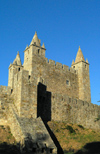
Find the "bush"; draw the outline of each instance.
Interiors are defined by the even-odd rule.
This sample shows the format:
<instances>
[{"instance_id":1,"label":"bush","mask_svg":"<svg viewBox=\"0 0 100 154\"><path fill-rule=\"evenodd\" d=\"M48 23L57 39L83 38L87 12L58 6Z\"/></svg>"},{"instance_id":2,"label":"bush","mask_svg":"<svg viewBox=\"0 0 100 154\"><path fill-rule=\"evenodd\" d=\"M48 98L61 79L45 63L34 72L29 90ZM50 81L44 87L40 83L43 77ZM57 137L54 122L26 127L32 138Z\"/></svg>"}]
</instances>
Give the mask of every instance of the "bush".
<instances>
[{"instance_id":1,"label":"bush","mask_svg":"<svg viewBox=\"0 0 100 154\"><path fill-rule=\"evenodd\" d=\"M70 133L76 133L74 129L73 130L72 126L67 125L66 129L69 130Z\"/></svg>"},{"instance_id":2,"label":"bush","mask_svg":"<svg viewBox=\"0 0 100 154\"><path fill-rule=\"evenodd\" d=\"M82 130L83 129L85 128L81 125L78 125L78 128L79 126Z\"/></svg>"}]
</instances>

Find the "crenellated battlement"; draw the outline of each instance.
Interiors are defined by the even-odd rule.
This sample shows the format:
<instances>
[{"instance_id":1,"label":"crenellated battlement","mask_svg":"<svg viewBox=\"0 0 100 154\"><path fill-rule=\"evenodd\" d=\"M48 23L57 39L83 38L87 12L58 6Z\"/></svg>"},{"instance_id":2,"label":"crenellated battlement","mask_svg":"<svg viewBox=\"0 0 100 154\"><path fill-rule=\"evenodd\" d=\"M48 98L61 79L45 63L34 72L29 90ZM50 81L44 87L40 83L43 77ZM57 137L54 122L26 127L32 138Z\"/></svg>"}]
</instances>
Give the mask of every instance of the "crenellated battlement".
<instances>
[{"instance_id":1,"label":"crenellated battlement","mask_svg":"<svg viewBox=\"0 0 100 154\"><path fill-rule=\"evenodd\" d=\"M100 114L100 106L84 101L77 99L71 97L67 95L63 95L56 93L52 93L51 97L52 107L52 119L55 121L67 121L67 122L80 124L88 128L100 129L99 122L96 122L96 120Z\"/></svg>"},{"instance_id":2,"label":"crenellated battlement","mask_svg":"<svg viewBox=\"0 0 100 154\"><path fill-rule=\"evenodd\" d=\"M95 104L90 103L88 102L73 98L67 95L64 95L56 93L52 93L51 98L52 103L55 102L56 102L56 105L59 101L62 105L64 103L72 105L73 107L77 106L75 107L79 107L79 106L83 108L93 109L96 110L100 110L100 106L99 106Z\"/></svg>"},{"instance_id":3,"label":"crenellated battlement","mask_svg":"<svg viewBox=\"0 0 100 154\"><path fill-rule=\"evenodd\" d=\"M48 61L48 58L45 58L47 66L48 64L51 69L52 67L55 68L55 72L57 69L61 70L62 74L64 72L69 72L77 74L78 71L74 69L76 68L73 68L58 62L54 62L56 61L49 59Z\"/></svg>"}]
</instances>

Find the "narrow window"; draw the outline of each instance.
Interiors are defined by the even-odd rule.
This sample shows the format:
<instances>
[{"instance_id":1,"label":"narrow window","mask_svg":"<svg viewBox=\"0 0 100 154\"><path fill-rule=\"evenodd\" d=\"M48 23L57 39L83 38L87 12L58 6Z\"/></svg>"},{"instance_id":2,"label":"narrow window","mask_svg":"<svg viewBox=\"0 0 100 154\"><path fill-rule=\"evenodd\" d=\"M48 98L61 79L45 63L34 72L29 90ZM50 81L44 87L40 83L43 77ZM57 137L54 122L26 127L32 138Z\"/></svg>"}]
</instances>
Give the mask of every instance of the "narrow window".
<instances>
[{"instance_id":1,"label":"narrow window","mask_svg":"<svg viewBox=\"0 0 100 154\"><path fill-rule=\"evenodd\" d=\"M13 91L13 89L11 89L11 94Z\"/></svg>"},{"instance_id":2,"label":"narrow window","mask_svg":"<svg viewBox=\"0 0 100 154\"><path fill-rule=\"evenodd\" d=\"M34 45L36 45L36 42L34 42Z\"/></svg>"},{"instance_id":3,"label":"narrow window","mask_svg":"<svg viewBox=\"0 0 100 154\"><path fill-rule=\"evenodd\" d=\"M20 71L20 68L18 68L18 71Z\"/></svg>"},{"instance_id":4,"label":"narrow window","mask_svg":"<svg viewBox=\"0 0 100 154\"><path fill-rule=\"evenodd\" d=\"M69 85L69 80L66 80L66 84Z\"/></svg>"},{"instance_id":5,"label":"narrow window","mask_svg":"<svg viewBox=\"0 0 100 154\"><path fill-rule=\"evenodd\" d=\"M40 50L41 49L38 49L38 55Z\"/></svg>"},{"instance_id":6,"label":"narrow window","mask_svg":"<svg viewBox=\"0 0 100 154\"><path fill-rule=\"evenodd\" d=\"M28 78L29 80L31 76L29 74Z\"/></svg>"},{"instance_id":7,"label":"narrow window","mask_svg":"<svg viewBox=\"0 0 100 154\"><path fill-rule=\"evenodd\" d=\"M75 68L75 66L72 67Z\"/></svg>"}]
</instances>

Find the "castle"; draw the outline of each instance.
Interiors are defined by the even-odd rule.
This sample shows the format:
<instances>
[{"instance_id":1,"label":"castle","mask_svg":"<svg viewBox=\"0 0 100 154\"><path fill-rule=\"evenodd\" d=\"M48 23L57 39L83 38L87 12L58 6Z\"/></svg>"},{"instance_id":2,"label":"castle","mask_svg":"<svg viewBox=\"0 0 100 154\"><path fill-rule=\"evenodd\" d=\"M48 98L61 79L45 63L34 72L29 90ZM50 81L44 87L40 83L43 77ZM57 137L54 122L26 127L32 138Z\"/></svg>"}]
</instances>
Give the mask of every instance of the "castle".
<instances>
[{"instance_id":1,"label":"castle","mask_svg":"<svg viewBox=\"0 0 100 154\"><path fill-rule=\"evenodd\" d=\"M90 83L89 70L89 65L88 60L85 61L83 54L80 47L79 48L76 57L75 62L73 61L70 69L67 65L63 65L60 63L52 60L48 60L45 56L45 50L44 42L42 46L36 32L29 46L27 46L24 52L24 62L22 66L21 62L19 52L18 52L16 57L12 64L10 64L9 68L9 72L8 87L2 86L0 88L0 103L1 107L0 111L0 123L2 124L9 125L13 134L18 142L20 141L22 142L29 133L34 141L38 140L42 142L52 149L55 149L51 152L57 153L56 152L56 147L51 138L43 123L43 121L47 122L52 120L55 121L64 121L79 124L81 124L87 128L100 129L100 125L99 121L94 120L99 116L100 112L100 106L91 103ZM45 140L43 139L46 134L49 138Z\"/></svg>"}]
</instances>

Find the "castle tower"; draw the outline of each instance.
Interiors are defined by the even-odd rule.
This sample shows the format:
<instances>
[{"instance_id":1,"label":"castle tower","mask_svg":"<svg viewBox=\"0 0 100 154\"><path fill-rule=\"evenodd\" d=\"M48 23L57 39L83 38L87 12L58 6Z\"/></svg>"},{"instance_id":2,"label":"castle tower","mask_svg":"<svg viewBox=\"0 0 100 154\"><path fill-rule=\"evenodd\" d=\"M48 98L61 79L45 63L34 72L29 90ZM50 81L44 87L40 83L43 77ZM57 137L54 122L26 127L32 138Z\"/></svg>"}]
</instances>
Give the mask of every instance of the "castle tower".
<instances>
[{"instance_id":1,"label":"castle tower","mask_svg":"<svg viewBox=\"0 0 100 154\"><path fill-rule=\"evenodd\" d=\"M24 69L29 71L29 74L31 74L31 70L32 72L34 68L34 64L37 64L41 57L43 59L45 56L45 52L46 48L45 50L44 42L42 46L41 46L40 42L41 44L40 38L39 40L37 34L35 31L35 35L34 35L32 40L29 46L27 44L27 46L24 52L24 65L23 63Z\"/></svg>"},{"instance_id":2,"label":"castle tower","mask_svg":"<svg viewBox=\"0 0 100 154\"><path fill-rule=\"evenodd\" d=\"M9 69L9 75L8 82L8 86L11 87L12 90L14 87L14 76L17 72L21 70L22 66L20 57L19 52L18 52L16 57L13 62L13 64L10 64Z\"/></svg>"},{"instance_id":3,"label":"castle tower","mask_svg":"<svg viewBox=\"0 0 100 154\"><path fill-rule=\"evenodd\" d=\"M75 68L75 70L78 70L78 77L79 91L79 99L83 100L84 101L91 102L90 86L90 82L89 71L89 64L87 60L85 61L83 54L80 47L79 47L76 57L75 63L73 60L72 64L72 68Z\"/></svg>"}]
</instances>

